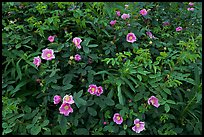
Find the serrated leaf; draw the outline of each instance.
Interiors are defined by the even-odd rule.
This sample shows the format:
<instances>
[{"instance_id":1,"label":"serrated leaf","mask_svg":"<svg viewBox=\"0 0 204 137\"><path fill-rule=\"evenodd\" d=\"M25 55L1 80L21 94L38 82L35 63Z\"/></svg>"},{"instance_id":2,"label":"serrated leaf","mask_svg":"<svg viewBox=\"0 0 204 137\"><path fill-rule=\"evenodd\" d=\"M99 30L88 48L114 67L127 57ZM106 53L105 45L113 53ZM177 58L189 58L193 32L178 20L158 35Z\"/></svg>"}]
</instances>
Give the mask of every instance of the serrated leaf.
<instances>
[{"instance_id":1,"label":"serrated leaf","mask_svg":"<svg viewBox=\"0 0 204 137\"><path fill-rule=\"evenodd\" d=\"M87 109L89 114L93 116L96 116L97 114L96 110L91 107L88 107Z\"/></svg>"},{"instance_id":2,"label":"serrated leaf","mask_svg":"<svg viewBox=\"0 0 204 137\"><path fill-rule=\"evenodd\" d=\"M170 106L167 104L165 104L165 107L164 105L166 113L168 113L170 110Z\"/></svg>"},{"instance_id":3,"label":"serrated leaf","mask_svg":"<svg viewBox=\"0 0 204 137\"><path fill-rule=\"evenodd\" d=\"M31 129L31 135L36 135L40 133L41 129L41 127L39 126L33 126Z\"/></svg>"}]
</instances>

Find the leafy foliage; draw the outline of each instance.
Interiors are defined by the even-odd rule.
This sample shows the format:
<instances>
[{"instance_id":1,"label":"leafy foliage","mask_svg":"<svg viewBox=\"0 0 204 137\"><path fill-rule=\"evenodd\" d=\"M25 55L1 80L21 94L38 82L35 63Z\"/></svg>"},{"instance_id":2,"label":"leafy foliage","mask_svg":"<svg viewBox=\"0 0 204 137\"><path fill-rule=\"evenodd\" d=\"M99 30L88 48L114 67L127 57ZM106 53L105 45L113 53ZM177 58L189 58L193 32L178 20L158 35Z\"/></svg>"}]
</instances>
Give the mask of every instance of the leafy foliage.
<instances>
[{"instance_id":1,"label":"leafy foliage","mask_svg":"<svg viewBox=\"0 0 204 137\"><path fill-rule=\"evenodd\" d=\"M202 96L201 90L202 88L202 71L201 56L202 28L201 24L202 10L201 3L197 2L194 3L194 11L187 11L189 2L116 2L84 2L2 2L2 101L3 105L2 118L3 135L7 134L14 135L122 135L133 135L137 134L131 129L134 125L133 121L137 118L145 122L145 130L138 134L149 135L172 135L201 134L202 130L201 106ZM62 97L67 94L72 94L75 102L73 105L73 112L67 117L59 113L59 105L53 104L53 97L58 94ZM42 59L40 66L36 67L33 63L33 57L40 56L44 48L54 49L55 59L48 61ZM94 84L103 86L103 94L99 96L94 96L87 92L89 85ZM161 104L158 108L148 104L148 98L151 96L156 96ZM113 115L118 112L123 118L123 122L120 126L113 122ZM131 32L137 36L136 42L130 43L126 41L126 35ZM77 49L71 40L75 37L82 38L81 49ZM122 13L130 14L130 18L125 20L115 14L117 9ZM75 61L72 57L77 54L80 54L82 58L79 62ZM147 9L148 13L145 17L140 14L140 9ZM145 32L150 31L154 34L154 38L150 38ZM48 36L55 36L54 42L48 42ZM175 31L177 26L182 26L183 30L179 32ZM112 26L109 24L111 20L116 20L116 24ZM163 25L164 22L169 22L169 25Z\"/></svg>"}]
</instances>

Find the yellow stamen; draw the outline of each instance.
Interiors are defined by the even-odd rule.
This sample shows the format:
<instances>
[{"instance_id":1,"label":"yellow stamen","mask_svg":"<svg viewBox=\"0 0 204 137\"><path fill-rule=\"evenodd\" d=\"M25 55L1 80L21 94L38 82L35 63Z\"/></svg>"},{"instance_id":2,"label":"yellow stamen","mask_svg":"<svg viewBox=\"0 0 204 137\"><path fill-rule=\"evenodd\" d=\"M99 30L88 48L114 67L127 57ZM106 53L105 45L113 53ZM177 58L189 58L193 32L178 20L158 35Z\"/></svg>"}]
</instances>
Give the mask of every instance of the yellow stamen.
<instances>
[{"instance_id":1,"label":"yellow stamen","mask_svg":"<svg viewBox=\"0 0 204 137\"><path fill-rule=\"evenodd\" d=\"M140 127L140 124L138 123L134 125L138 128Z\"/></svg>"},{"instance_id":2,"label":"yellow stamen","mask_svg":"<svg viewBox=\"0 0 204 137\"><path fill-rule=\"evenodd\" d=\"M134 38L131 36L129 36L129 40L132 40Z\"/></svg>"},{"instance_id":3,"label":"yellow stamen","mask_svg":"<svg viewBox=\"0 0 204 137\"><path fill-rule=\"evenodd\" d=\"M155 103L154 100L151 100L151 103L154 104Z\"/></svg>"},{"instance_id":4,"label":"yellow stamen","mask_svg":"<svg viewBox=\"0 0 204 137\"><path fill-rule=\"evenodd\" d=\"M47 55L48 58L52 56L51 55L49 52Z\"/></svg>"},{"instance_id":5,"label":"yellow stamen","mask_svg":"<svg viewBox=\"0 0 204 137\"><path fill-rule=\"evenodd\" d=\"M70 100L70 96L66 96L65 100L68 101Z\"/></svg>"},{"instance_id":6,"label":"yellow stamen","mask_svg":"<svg viewBox=\"0 0 204 137\"><path fill-rule=\"evenodd\" d=\"M116 120L120 120L121 119L120 116L115 117L118 119Z\"/></svg>"},{"instance_id":7,"label":"yellow stamen","mask_svg":"<svg viewBox=\"0 0 204 137\"><path fill-rule=\"evenodd\" d=\"M95 90L95 88L92 88L91 91L94 92Z\"/></svg>"},{"instance_id":8,"label":"yellow stamen","mask_svg":"<svg viewBox=\"0 0 204 137\"><path fill-rule=\"evenodd\" d=\"M64 109L67 110L69 109L69 106L65 106Z\"/></svg>"}]
</instances>

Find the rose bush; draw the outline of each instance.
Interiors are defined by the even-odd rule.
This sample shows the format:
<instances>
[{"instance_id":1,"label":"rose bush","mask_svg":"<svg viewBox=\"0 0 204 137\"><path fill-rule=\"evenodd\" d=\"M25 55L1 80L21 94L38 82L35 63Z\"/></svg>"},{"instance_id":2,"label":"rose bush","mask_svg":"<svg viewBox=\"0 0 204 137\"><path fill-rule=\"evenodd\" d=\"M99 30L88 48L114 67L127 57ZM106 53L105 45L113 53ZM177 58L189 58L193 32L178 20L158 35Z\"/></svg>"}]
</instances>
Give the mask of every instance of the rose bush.
<instances>
[{"instance_id":1,"label":"rose bush","mask_svg":"<svg viewBox=\"0 0 204 137\"><path fill-rule=\"evenodd\" d=\"M121 2L115 3L109 2L16 2L2 2L2 101L3 105L2 118L3 135L7 134L14 135L103 135L174 135L201 134L202 130L202 95L201 91L202 87L202 69L201 57L202 27L201 23L202 11L201 3L197 2Z\"/></svg>"}]
</instances>

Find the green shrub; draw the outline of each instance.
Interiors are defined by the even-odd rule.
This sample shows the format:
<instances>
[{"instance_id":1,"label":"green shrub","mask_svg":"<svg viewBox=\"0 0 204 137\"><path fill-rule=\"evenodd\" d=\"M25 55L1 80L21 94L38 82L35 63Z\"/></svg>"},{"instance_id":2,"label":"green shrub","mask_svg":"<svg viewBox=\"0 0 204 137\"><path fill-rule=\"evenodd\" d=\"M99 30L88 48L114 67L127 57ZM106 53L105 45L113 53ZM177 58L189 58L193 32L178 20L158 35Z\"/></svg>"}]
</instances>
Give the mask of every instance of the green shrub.
<instances>
[{"instance_id":1,"label":"green shrub","mask_svg":"<svg viewBox=\"0 0 204 137\"><path fill-rule=\"evenodd\" d=\"M31 134L32 135L109 135L133 135L137 134L148 135L172 135L201 134L202 130L201 105L202 95L201 91L202 87L202 71L201 56L202 28L201 24L202 10L201 3L195 2L193 6L189 6L189 2L83 2L2 2L2 9L2 97L3 108L2 113L2 124L3 130L2 134L21 135ZM60 104L54 104L53 99L55 95L60 95L62 100L65 95L72 95L75 103L71 104L73 111L69 116L65 116L59 113ZM135 118L145 123L145 129L138 134L132 130ZM90 94L88 91L90 84L94 84L103 88L103 93L98 96ZM47 48L53 50L55 58L51 60L45 60L41 56L42 51ZM158 108L147 102L151 96L155 96L158 100L160 105ZM114 113L119 113L123 119L122 124L116 124L113 120ZM77 49L72 39L76 37L82 38L81 49ZM134 33L137 40L132 43L127 41L126 38L129 33ZM34 57L38 56L42 59L38 67L33 63ZM131 17L124 20L121 17L123 13L129 14ZM143 9L147 9L147 15L141 15L139 11ZM77 61L73 58L77 54L81 55L81 60ZM50 42L47 38L54 35L54 41ZM178 26L182 27L182 31L175 31ZM186 9L190 7L195 9L192 12ZM112 20L116 20L113 25L109 25ZM120 11L121 15L117 16L116 11ZM148 36L147 32L152 33Z\"/></svg>"}]
</instances>

